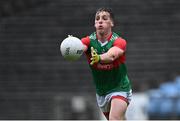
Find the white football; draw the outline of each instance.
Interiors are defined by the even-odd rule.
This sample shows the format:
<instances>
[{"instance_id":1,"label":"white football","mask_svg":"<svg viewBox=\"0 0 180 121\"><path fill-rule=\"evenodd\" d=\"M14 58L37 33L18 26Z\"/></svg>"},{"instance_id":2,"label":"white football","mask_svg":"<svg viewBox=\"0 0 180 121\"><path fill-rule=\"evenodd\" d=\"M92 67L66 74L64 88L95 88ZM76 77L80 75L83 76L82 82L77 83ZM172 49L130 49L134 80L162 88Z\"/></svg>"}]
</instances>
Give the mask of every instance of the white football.
<instances>
[{"instance_id":1,"label":"white football","mask_svg":"<svg viewBox=\"0 0 180 121\"><path fill-rule=\"evenodd\" d=\"M79 59L83 53L83 49L84 47L80 39L76 37L72 36L69 36L63 40L60 46L60 50L62 55L65 59L70 61L74 61Z\"/></svg>"}]
</instances>

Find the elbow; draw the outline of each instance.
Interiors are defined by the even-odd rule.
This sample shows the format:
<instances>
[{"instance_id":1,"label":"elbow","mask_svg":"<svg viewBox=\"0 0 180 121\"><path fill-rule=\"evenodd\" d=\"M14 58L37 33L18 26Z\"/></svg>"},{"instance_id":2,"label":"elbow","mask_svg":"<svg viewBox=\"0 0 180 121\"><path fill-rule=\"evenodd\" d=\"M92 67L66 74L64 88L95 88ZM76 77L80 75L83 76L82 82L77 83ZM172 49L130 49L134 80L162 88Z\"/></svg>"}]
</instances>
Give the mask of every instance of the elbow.
<instances>
[{"instance_id":1,"label":"elbow","mask_svg":"<svg viewBox=\"0 0 180 121\"><path fill-rule=\"evenodd\" d=\"M114 56L110 57L110 61L112 62L116 60L116 57L113 55Z\"/></svg>"},{"instance_id":2,"label":"elbow","mask_svg":"<svg viewBox=\"0 0 180 121\"><path fill-rule=\"evenodd\" d=\"M100 55L100 59L102 63L110 63L116 60L118 58L114 55L110 55L104 54L106 55Z\"/></svg>"},{"instance_id":3,"label":"elbow","mask_svg":"<svg viewBox=\"0 0 180 121\"><path fill-rule=\"evenodd\" d=\"M112 62L116 60L116 57L112 55L113 56L109 56L107 59L107 62Z\"/></svg>"}]
</instances>

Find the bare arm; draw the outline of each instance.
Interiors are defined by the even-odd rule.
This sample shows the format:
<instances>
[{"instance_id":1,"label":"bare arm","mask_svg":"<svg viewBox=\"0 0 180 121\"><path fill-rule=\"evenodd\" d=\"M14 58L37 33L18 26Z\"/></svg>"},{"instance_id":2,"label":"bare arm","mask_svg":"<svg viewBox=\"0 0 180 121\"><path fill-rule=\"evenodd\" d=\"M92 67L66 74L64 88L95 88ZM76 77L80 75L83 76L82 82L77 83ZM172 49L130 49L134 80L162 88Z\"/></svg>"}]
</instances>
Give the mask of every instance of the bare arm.
<instances>
[{"instance_id":1,"label":"bare arm","mask_svg":"<svg viewBox=\"0 0 180 121\"><path fill-rule=\"evenodd\" d=\"M84 46L83 51L86 52L88 48L86 45L82 45Z\"/></svg>"},{"instance_id":2,"label":"bare arm","mask_svg":"<svg viewBox=\"0 0 180 121\"><path fill-rule=\"evenodd\" d=\"M100 61L103 63L107 63L112 62L118 58L123 55L124 51L124 50L121 49L115 46L111 48L105 53L100 55Z\"/></svg>"}]
</instances>

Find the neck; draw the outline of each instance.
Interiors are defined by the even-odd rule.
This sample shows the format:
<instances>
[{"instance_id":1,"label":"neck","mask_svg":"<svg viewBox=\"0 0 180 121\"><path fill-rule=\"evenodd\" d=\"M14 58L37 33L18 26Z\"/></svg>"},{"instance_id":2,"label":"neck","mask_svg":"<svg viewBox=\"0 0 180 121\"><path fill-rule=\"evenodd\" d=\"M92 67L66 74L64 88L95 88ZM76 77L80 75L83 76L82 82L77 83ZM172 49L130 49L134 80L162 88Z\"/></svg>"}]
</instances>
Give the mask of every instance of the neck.
<instances>
[{"instance_id":1,"label":"neck","mask_svg":"<svg viewBox=\"0 0 180 121\"><path fill-rule=\"evenodd\" d=\"M98 32L100 33L97 32L98 41L99 40L102 42L106 41L107 39L108 41L108 38L111 34L112 32L111 31L106 33L102 33Z\"/></svg>"}]
</instances>

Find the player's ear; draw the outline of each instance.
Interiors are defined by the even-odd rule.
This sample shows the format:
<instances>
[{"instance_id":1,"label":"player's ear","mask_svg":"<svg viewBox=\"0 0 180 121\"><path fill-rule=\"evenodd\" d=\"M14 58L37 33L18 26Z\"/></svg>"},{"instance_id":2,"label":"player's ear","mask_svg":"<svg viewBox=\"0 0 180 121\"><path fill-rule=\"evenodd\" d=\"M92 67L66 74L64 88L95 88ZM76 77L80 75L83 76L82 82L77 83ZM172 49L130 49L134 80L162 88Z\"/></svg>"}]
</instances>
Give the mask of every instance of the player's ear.
<instances>
[{"instance_id":1,"label":"player's ear","mask_svg":"<svg viewBox=\"0 0 180 121\"><path fill-rule=\"evenodd\" d=\"M95 23L94 21L94 26L96 29Z\"/></svg>"},{"instance_id":2,"label":"player's ear","mask_svg":"<svg viewBox=\"0 0 180 121\"><path fill-rule=\"evenodd\" d=\"M114 23L115 22L111 21L111 27L114 27Z\"/></svg>"},{"instance_id":3,"label":"player's ear","mask_svg":"<svg viewBox=\"0 0 180 121\"><path fill-rule=\"evenodd\" d=\"M111 27L114 27L114 22L111 18Z\"/></svg>"}]
</instances>

